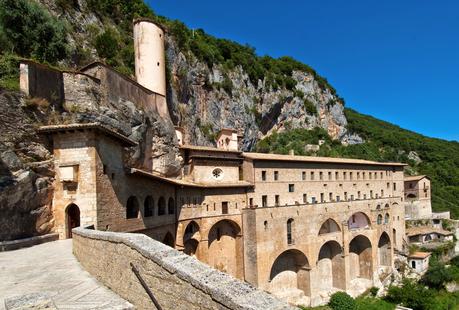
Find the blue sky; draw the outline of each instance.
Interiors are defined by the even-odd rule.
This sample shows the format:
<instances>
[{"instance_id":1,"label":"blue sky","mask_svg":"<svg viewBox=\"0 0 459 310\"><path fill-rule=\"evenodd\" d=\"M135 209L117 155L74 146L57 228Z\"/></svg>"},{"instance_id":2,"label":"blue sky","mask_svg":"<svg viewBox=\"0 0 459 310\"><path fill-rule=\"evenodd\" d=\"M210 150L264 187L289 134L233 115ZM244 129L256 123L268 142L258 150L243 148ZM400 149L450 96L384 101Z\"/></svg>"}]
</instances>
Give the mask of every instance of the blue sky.
<instances>
[{"instance_id":1,"label":"blue sky","mask_svg":"<svg viewBox=\"0 0 459 310\"><path fill-rule=\"evenodd\" d=\"M243 44L247 43L256 48L258 54L276 57L288 55L313 67L333 85L345 100L347 106L403 127L429 136L459 141L459 1L395 0L380 1L366 0L353 1L331 0L312 1L306 0L263 1L245 0L220 1L200 0L195 1L163 0L145 0L157 14L182 21L191 28L201 28L212 35L233 40Z\"/></svg>"}]
</instances>

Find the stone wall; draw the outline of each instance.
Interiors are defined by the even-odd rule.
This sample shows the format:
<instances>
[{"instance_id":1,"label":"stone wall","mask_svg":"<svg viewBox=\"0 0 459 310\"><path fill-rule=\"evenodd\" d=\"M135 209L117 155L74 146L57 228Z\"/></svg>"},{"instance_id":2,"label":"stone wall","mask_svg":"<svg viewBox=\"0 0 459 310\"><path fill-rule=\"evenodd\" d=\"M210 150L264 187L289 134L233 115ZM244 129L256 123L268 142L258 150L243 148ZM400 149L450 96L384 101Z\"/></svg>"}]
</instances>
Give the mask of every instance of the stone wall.
<instances>
[{"instance_id":1,"label":"stone wall","mask_svg":"<svg viewBox=\"0 0 459 310\"><path fill-rule=\"evenodd\" d=\"M112 290L133 304L139 309L155 309L153 304L131 269L130 262L135 265L163 309L261 309L265 310L274 309L294 309L288 305L278 300L270 295L214 269L190 257L143 235L137 234L106 232L78 228L73 230L73 252L84 268Z\"/></svg>"}]
</instances>

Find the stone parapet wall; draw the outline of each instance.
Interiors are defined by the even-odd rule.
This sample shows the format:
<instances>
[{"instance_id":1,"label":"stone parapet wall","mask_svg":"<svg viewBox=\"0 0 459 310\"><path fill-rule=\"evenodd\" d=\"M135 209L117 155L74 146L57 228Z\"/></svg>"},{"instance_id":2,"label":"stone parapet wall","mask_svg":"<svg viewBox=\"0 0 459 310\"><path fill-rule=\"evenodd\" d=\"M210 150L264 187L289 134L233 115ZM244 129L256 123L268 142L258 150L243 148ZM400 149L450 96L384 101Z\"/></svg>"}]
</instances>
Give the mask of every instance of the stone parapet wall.
<instances>
[{"instance_id":1,"label":"stone parapet wall","mask_svg":"<svg viewBox=\"0 0 459 310\"><path fill-rule=\"evenodd\" d=\"M163 309L295 309L287 304L276 299L271 295L212 268L187 255L181 253L146 236L138 234L106 232L91 230L77 227L73 232L73 250L74 254L85 269L105 285L140 309L154 309L155 307L131 269L130 263L134 264Z\"/></svg>"}]
</instances>

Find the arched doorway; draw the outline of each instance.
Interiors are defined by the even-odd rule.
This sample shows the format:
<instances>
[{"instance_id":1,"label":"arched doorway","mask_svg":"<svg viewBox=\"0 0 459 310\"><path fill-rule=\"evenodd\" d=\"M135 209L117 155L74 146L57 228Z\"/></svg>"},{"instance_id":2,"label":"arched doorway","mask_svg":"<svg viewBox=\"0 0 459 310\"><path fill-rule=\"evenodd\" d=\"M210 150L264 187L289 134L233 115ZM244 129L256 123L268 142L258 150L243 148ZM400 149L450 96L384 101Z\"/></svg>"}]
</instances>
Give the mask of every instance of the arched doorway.
<instances>
[{"instance_id":1,"label":"arched doorway","mask_svg":"<svg viewBox=\"0 0 459 310\"><path fill-rule=\"evenodd\" d=\"M164 238L163 239L162 243L171 247L174 248L175 244L175 240L173 236L170 232L167 232Z\"/></svg>"},{"instance_id":2,"label":"arched doorway","mask_svg":"<svg viewBox=\"0 0 459 310\"><path fill-rule=\"evenodd\" d=\"M238 224L229 220L221 220L212 226L208 235L208 264L213 267L219 270L227 273L237 278L241 279L243 275L242 256L242 242L240 235L241 230Z\"/></svg>"},{"instance_id":3,"label":"arched doorway","mask_svg":"<svg viewBox=\"0 0 459 310\"><path fill-rule=\"evenodd\" d=\"M67 238L72 238L72 229L80 226L80 211L79 207L75 204L70 204L66 209L66 213L67 233Z\"/></svg>"},{"instance_id":4,"label":"arched doorway","mask_svg":"<svg viewBox=\"0 0 459 310\"><path fill-rule=\"evenodd\" d=\"M329 292L332 288L345 289L345 276L344 259L342 255L342 248L338 242L334 241L328 241L320 248L318 261L317 264L317 268L321 281L317 284L321 291Z\"/></svg>"},{"instance_id":5,"label":"arched doorway","mask_svg":"<svg viewBox=\"0 0 459 310\"><path fill-rule=\"evenodd\" d=\"M336 232L340 232L340 228L336 221L332 219L327 219L321 226L319 230L319 235Z\"/></svg>"},{"instance_id":6,"label":"arched doorway","mask_svg":"<svg viewBox=\"0 0 459 310\"><path fill-rule=\"evenodd\" d=\"M183 237L183 242L184 248L183 252L188 255L198 258L199 257L198 248L199 243L200 239L199 226L195 221L192 221L186 226L185 231Z\"/></svg>"},{"instance_id":7,"label":"arched doorway","mask_svg":"<svg viewBox=\"0 0 459 310\"><path fill-rule=\"evenodd\" d=\"M295 249L291 249L286 251L285 251L276 258L271 268L270 277L269 291L278 297L297 296L300 289L306 296L310 296L310 277L309 272L310 268L308 260L304 253Z\"/></svg>"},{"instance_id":8,"label":"arched doorway","mask_svg":"<svg viewBox=\"0 0 459 310\"><path fill-rule=\"evenodd\" d=\"M351 216L348 220L348 226L350 230L357 229L368 228L371 226L369 218L365 213L361 212L357 212L352 215Z\"/></svg>"},{"instance_id":9,"label":"arched doorway","mask_svg":"<svg viewBox=\"0 0 459 310\"><path fill-rule=\"evenodd\" d=\"M379 265L386 266L391 266L391 243L388 234L385 232L383 232L380 237L378 244L379 264Z\"/></svg>"},{"instance_id":10,"label":"arched doorway","mask_svg":"<svg viewBox=\"0 0 459 310\"><path fill-rule=\"evenodd\" d=\"M350 263L351 279L359 278L368 279L372 280L372 246L370 241L367 237L362 235L358 235L350 242L349 249Z\"/></svg>"}]
</instances>

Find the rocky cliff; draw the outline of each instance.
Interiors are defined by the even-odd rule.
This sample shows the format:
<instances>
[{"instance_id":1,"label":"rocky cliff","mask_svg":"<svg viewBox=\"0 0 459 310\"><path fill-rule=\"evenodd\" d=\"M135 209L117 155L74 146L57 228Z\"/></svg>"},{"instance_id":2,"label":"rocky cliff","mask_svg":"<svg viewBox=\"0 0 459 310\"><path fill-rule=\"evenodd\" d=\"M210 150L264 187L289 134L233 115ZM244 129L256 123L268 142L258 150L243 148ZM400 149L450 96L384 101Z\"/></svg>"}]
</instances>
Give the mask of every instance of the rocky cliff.
<instances>
[{"instance_id":1,"label":"rocky cliff","mask_svg":"<svg viewBox=\"0 0 459 310\"><path fill-rule=\"evenodd\" d=\"M241 148L245 151L253 150L257 141L275 131L279 132L296 128L324 128L333 139L348 143L361 143L360 137L348 134L343 102L332 88L312 71L294 69L287 73L275 73L279 83L272 83L272 77L263 75L254 79L245 67L236 63L229 67L221 62L209 63L200 58L196 51L183 48L182 39L171 29L167 34L166 54L168 62L167 89L168 106L173 124L184 127L186 131L185 142L198 145L213 145L216 134L223 127L236 128L243 137ZM147 150L153 155L164 156L169 163L170 170L165 172L171 174L177 171L178 165L173 127L170 122L164 122L148 115L134 102L114 102L103 100L104 95L89 85L80 93L73 93L74 103L58 105L42 101L38 98L26 98L22 93L0 90L0 128L2 132L0 144L0 226L0 241L48 233L54 229L51 206L53 174L49 141L35 134L37 125L100 121L140 142L138 148L131 150L134 166L146 160L143 155ZM95 60L102 60L116 67L125 74L133 78L132 14L115 18L107 13L102 13L94 9L98 2L93 0L37 0L49 13L65 24L68 56L55 64L61 68L73 70ZM122 57L115 59L104 57L97 39L110 32L121 52ZM157 19L167 30L172 26L166 19ZM84 105L78 103L78 99L85 100ZM281 80L288 78L289 86ZM137 3L140 1L127 1L126 3Z\"/></svg>"}]
</instances>

